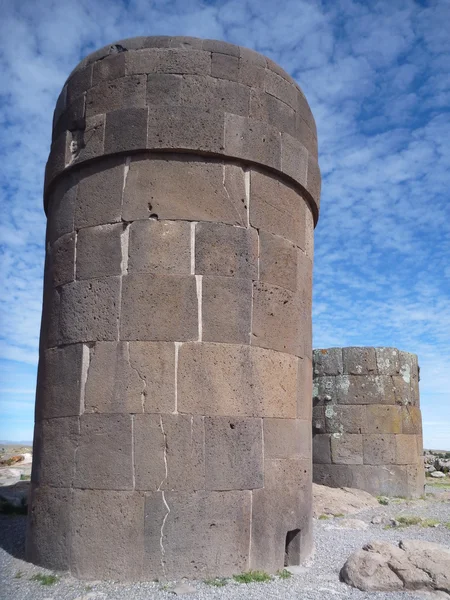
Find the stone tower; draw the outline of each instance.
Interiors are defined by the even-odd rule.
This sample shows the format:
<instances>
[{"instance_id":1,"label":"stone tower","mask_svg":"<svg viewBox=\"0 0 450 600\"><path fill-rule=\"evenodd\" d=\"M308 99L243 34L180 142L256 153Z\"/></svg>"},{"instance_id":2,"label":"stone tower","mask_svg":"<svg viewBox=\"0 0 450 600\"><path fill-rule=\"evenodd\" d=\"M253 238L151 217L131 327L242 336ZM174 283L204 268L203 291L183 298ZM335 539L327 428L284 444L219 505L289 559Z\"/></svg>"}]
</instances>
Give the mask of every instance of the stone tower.
<instances>
[{"instance_id":1,"label":"stone tower","mask_svg":"<svg viewBox=\"0 0 450 600\"><path fill-rule=\"evenodd\" d=\"M316 483L337 487L355 487L376 495L415 497L423 494L424 480L422 437L422 423L419 399L419 373L417 356L394 348L371 348L352 347L314 350L314 375L313 410L313 478Z\"/></svg>"},{"instance_id":2,"label":"stone tower","mask_svg":"<svg viewBox=\"0 0 450 600\"><path fill-rule=\"evenodd\" d=\"M250 569L278 570L285 564L296 564L311 552L311 307L313 231L318 215L320 184L315 123L306 100L296 82L275 63L254 51L223 42L179 37L147 37L124 40L89 55L72 72L57 102L53 125L53 140L46 170L44 202L48 220L44 300L37 396L32 494L27 547L28 559L47 567L67 569L80 578L131 580L228 575Z\"/></svg>"}]
</instances>

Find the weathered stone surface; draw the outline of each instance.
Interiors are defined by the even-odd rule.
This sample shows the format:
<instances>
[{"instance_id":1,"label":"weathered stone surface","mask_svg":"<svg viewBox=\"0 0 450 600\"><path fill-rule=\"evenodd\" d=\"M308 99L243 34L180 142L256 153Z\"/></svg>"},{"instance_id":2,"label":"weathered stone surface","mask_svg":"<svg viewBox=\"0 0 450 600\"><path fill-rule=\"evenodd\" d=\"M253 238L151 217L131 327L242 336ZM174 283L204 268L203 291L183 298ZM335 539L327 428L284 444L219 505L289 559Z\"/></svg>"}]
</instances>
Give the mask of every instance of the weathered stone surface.
<instances>
[{"instance_id":1,"label":"weathered stone surface","mask_svg":"<svg viewBox=\"0 0 450 600\"><path fill-rule=\"evenodd\" d=\"M198 317L196 281L194 276L147 274L136 273L123 277L122 290L122 312L120 328L121 339L132 340L175 341L193 340L198 339Z\"/></svg>"},{"instance_id":2,"label":"weathered stone surface","mask_svg":"<svg viewBox=\"0 0 450 600\"><path fill-rule=\"evenodd\" d=\"M311 432L310 421L302 421L298 419L283 419L265 418L263 423L264 429L264 454L266 459L278 458L297 459L308 459L311 455Z\"/></svg>"},{"instance_id":3,"label":"weathered stone surface","mask_svg":"<svg viewBox=\"0 0 450 600\"><path fill-rule=\"evenodd\" d=\"M180 98L180 102L181 106L194 107L202 111L215 111L218 113L230 113L242 116L248 116L249 112L249 106L250 90L247 85L242 85L226 79L219 79L211 77L195 76L183 76L181 85Z\"/></svg>"},{"instance_id":4,"label":"weathered stone surface","mask_svg":"<svg viewBox=\"0 0 450 600\"><path fill-rule=\"evenodd\" d=\"M354 488L332 488L317 484L313 484L313 516L317 518L324 514L333 516L350 514L361 511L363 509L372 507L374 508L379 507L378 500L367 492Z\"/></svg>"},{"instance_id":5,"label":"weathered stone surface","mask_svg":"<svg viewBox=\"0 0 450 600\"><path fill-rule=\"evenodd\" d=\"M211 75L214 77L225 79L232 81L237 81L239 72L239 58L234 56L213 52L211 58Z\"/></svg>"},{"instance_id":6,"label":"weathered stone surface","mask_svg":"<svg viewBox=\"0 0 450 600\"><path fill-rule=\"evenodd\" d=\"M313 464L331 464L331 438L330 434L315 434L313 437Z\"/></svg>"},{"instance_id":7,"label":"weathered stone surface","mask_svg":"<svg viewBox=\"0 0 450 600\"><path fill-rule=\"evenodd\" d=\"M77 190L78 178L71 176L67 176L56 184L48 199L47 211L48 215L46 236L47 242L52 243L64 234L72 232L74 228L74 213L77 194Z\"/></svg>"},{"instance_id":8,"label":"weathered stone surface","mask_svg":"<svg viewBox=\"0 0 450 600\"><path fill-rule=\"evenodd\" d=\"M146 108L129 108L112 112L106 114L105 127L105 133L104 150L105 154L111 154L142 149L145 148L147 140L147 133L148 113Z\"/></svg>"},{"instance_id":9,"label":"weathered stone surface","mask_svg":"<svg viewBox=\"0 0 450 600\"><path fill-rule=\"evenodd\" d=\"M295 291L297 288L297 278L298 250L293 243L279 236L261 231L259 235L260 263L260 273L259 277L261 281Z\"/></svg>"},{"instance_id":10,"label":"weathered stone surface","mask_svg":"<svg viewBox=\"0 0 450 600\"><path fill-rule=\"evenodd\" d=\"M122 254L121 236L124 234L124 228L122 224L116 224L112 225L103 225L81 229L77 235L76 258L76 275L77 279L87 279L99 277L118 275L122 274L122 262L127 259Z\"/></svg>"},{"instance_id":11,"label":"weathered stone surface","mask_svg":"<svg viewBox=\"0 0 450 600\"><path fill-rule=\"evenodd\" d=\"M150 73L201 74L207 75L211 73L211 54L200 50L192 49L153 48L131 52L126 55L126 71L127 75L139 73L145 74Z\"/></svg>"},{"instance_id":12,"label":"weathered stone surface","mask_svg":"<svg viewBox=\"0 0 450 600\"><path fill-rule=\"evenodd\" d=\"M375 348L377 367L378 373L386 375L395 375L399 373L400 366L399 359L399 353L397 349L393 348L387 348L381 347L379 348Z\"/></svg>"},{"instance_id":13,"label":"weathered stone surface","mask_svg":"<svg viewBox=\"0 0 450 600\"><path fill-rule=\"evenodd\" d=\"M145 107L146 103L146 77L142 75L133 75L135 76L125 77L111 81L104 81L88 90L86 97L86 116L89 117L94 115L122 109L127 109Z\"/></svg>"},{"instance_id":14,"label":"weathered stone surface","mask_svg":"<svg viewBox=\"0 0 450 600\"><path fill-rule=\"evenodd\" d=\"M346 375L340 375L335 378L335 393L339 403L356 405L373 404L394 404L394 388L391 377L380 375L368 375L364 376Z\"/></svg>"},{"instance_id":15,"label":"weathered stone surface","mask_svg":"<svg viewBox=\"0 0 450 600\"><path fill-rule=\"evenodd\" d=\"M263 122L243 116L225 113L224 139L223 144L225 154L242 159L246 159L281 171L281 142L279 133L275 127Z\"/></svg>"},{"instance_id":16,"label":"weathered stone surface","mask_svg":"<svg viewBox=\"0 0 450 600\"><path fill-rule=\"evenodd\" d=\"M33 468L32 477L34 482L40 485L49 485L54 487L69 488L72 484L75 462L75 454L79 439L79 425L77 417L61 417L41 421L35 424L35 437L36 441L33 459Z\"/></svg>"},{"instance_id":17,"label":"weathered stone surface","mask_svg":"<svg viewBox=\"0 0 450 600\"><path fill-rule=\"evenodd\" d=\"M343 373L343 363L342 348L331 348L329 349L320 349L314 350L313 359L313 370L315 378L328 375L339 375Z\"/></svg>"},{"instance_id":18,"label":"weathered stone surface","mask_svg":"<svg viewBox=\"0 0 450 600\"><path fill-rule=\"evenodd\" d=\"M388 434L392 433L396 434L400 434L402 430L402 418L401 407L395 406L372 405L366 407L367 417L368 433L373 433Z\"/></svg>"},{"instance_id":19,"label":"weathered stone surface","mask_svg":"<svg viewBox=\"0 0 450 600\"><path fill-rule=\"evenodd\" d=\"M388 465L396 463L396 445L395 436L392 434L369 434L363 436L364 452L364 464L371 465Z\"/></svg>"},{"instance_id":20,"label":"weathered stone surface","mask_svg":"<svg viewBox=\"0 0 450 600\"><path fill-rule=\"evenodd\" d=\"M75 238L75 233L69 233L56 240L51 249L53 266L53 286L59 286L74 280Z\"/></svg>"},{"instance_id":21,"label":"weathered stone surface","mask_svg":"<svg viewBox=\"0 0 450 600\"><path fill-rule=\"evenodd\" d=\"M326 431L332 433L339 432L343 432L351 434L361 434L373 432L368 423L369 419L367 412L366 406L359 406L339 405L328 403L324 410L324 416Z\"/></svg>"},{"instance_id":22,"label":"weathered stone surface","mask_svg":"<svg viewBox=\"0 0 450 600\"><path fill-rule=\"evenodd\" d=\"M343 356L344 374L355 375L369 374L377 371L377 367L375 349L371 348L350 347L342 349Z\"/></svg>"},{"instance_id":23,"label":"weathered stone surface","mask_svg":"<svg viewBox=\"0 0 450 600\"><path fill-rule=\"evenodd\" d=\"M311 399L313 395L312 360L308 357L298 358L297 398L297 417L302 420L306 420L310 423L312 416L312 404Z\"/></svg>"},{"instance_id":24,"label":"weathered stone surface","mask_svg":"<svg viewBox=\"0 0 450 600\"><path fill-rule=\"evenodd\" d=\"M415 435L408 435L403 434L395 436L396 450L396 463L400 465L405 464L413 464L417 465L419 460L418 453L418 447L416 437Z\"/></svg>"},{"instance_id":25,"label":"weathered stone surface","mask_svg":"<svg viewBox=\"0 0 450 600\"><path fill-rule=\"evenodd\" d=\"M341 434L332 434L330 439L331 443L331 461L336 464L363 464L363 440L361 435L345 433Z\"/></svg>"}]
</instances>

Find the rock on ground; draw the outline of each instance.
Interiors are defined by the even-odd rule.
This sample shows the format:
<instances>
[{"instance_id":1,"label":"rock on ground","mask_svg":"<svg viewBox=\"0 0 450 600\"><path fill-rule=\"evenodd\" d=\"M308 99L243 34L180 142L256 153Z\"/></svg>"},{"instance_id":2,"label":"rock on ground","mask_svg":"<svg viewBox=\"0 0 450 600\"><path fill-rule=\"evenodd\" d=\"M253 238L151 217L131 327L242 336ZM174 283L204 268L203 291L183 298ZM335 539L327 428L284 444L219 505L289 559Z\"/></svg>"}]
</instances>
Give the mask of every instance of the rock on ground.
<instances>
[{"instance_id":1,"label":"rock on ground","mask_svg":"<svg viewBox=\"0 0 450 600\"><path fill-rule=\"evenodd\" d=\"M313 484L313 516L317 518L321 515L345 515L355 513L365 508L376 507L380 506L377 499L367 492L361 490L350 488L333 488L317 484Z\"/></svg>"}]
</instances>

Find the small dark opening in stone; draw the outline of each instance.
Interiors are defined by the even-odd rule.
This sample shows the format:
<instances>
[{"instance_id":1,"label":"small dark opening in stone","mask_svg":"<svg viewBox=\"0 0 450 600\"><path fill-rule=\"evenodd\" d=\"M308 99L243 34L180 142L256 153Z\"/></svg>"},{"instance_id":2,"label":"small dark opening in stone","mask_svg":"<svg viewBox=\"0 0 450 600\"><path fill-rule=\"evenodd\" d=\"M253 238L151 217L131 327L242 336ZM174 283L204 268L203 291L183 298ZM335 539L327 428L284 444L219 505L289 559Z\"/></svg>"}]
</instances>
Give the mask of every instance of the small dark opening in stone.
<instances>
[{"instance_id":1,"label":"small dark opening in stone","mask_svg":"<svg viewBox=\"0 0 450 600\"><path fill-rule=\"evenodd\" d=\"M288 531L286 535L285 548L285 553L284 566L291 566L300 564L300 553L301 531L300 529L293 529L295 530Z\"/></svg>"},{"instance_id":2,"label":"small dark opening in stone","mask_svg":"<svg viewBox=\"0 0 450 600\"><path fill-rule=\"evenodd\" d=\"M230 428L233 429L235 428L235 425L232 423L230 423Z\"/></svg>"}]
</instances>

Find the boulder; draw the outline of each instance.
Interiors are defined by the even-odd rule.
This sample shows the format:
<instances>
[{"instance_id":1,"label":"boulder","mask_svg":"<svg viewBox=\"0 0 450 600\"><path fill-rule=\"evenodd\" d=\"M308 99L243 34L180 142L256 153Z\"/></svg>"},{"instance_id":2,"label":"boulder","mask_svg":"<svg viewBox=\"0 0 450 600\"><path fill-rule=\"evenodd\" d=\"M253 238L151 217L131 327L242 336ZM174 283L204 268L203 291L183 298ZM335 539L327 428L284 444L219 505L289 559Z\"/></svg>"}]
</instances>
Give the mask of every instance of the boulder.
<instances>
[{"instance_id":1,"label":"boulder","mask_svg":"<svg viewBox=\"0 0 450 600\"><path fill-rule=\"evenodd\" d=\"M447 475L441 471L435 471L430 473L430 476L434 478L443 478Z\"/></svg>"},{"instance_id":2,"label":"boulder","mask_svg":"<svg viewBox=\"0 0 450 600\"><path fill-rule=\"evenodd\" d=\"M313 484L313 516L317 518L321 515L345 515L354 513L366 508L375 507L379 506L378 500L366 491L350 488L333 488L317 484Z\"/></svg>"}]
</instances>

